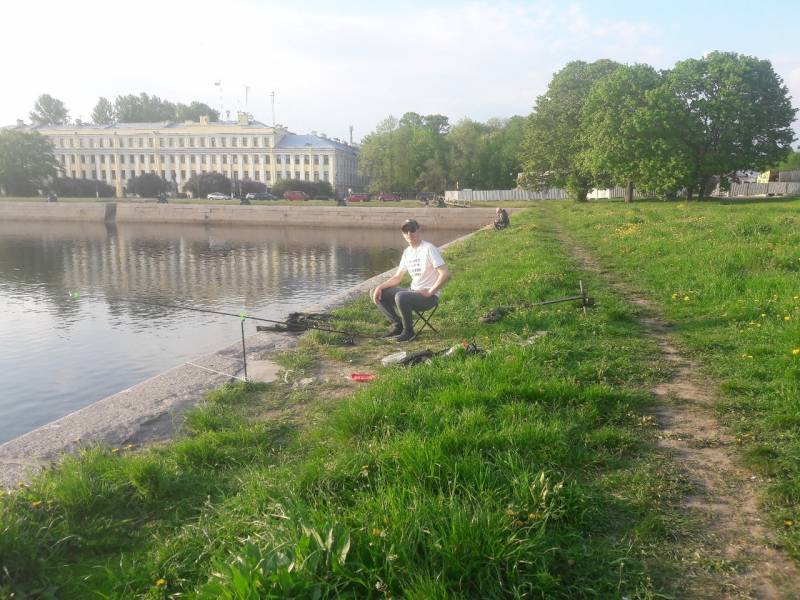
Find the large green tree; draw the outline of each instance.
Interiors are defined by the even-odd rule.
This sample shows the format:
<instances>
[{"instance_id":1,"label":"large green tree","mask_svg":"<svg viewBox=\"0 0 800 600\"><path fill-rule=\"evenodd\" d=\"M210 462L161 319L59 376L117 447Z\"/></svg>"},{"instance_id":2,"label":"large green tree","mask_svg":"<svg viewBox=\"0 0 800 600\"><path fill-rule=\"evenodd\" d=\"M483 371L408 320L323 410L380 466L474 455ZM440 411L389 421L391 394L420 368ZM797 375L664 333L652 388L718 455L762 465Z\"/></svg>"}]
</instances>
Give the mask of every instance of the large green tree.
<instances>
[{"instance_id":1,"label":"large green tree","mask_svg":"<svg viewBox=\"0 0 800 600\"><path fill-rule=\"evenodd\" d=\"M554 75L545 94L537 98L535 107L527 122L522 155L522 169L521 184L531 188L543 188L552 186L565 187L580 201L585 201L588 192L597 181L597 177L588 170L579 156L583 148L581 121L582 108L586 98L595 83L618 68L618 63L604 59L589 63L578 61L571 62Z\"/></svg>"},{"instance_id":2,"label":"large green tree","mask_svg":"<svg viewBox=\"0 0 800 600\"><path fill-rule=\"evenodd\" d=\"M52 145L48 139L36 132L31 133L15 130L0 131L0 186L4 191L6 195L17 196L31 196L36 195L38 190L46 188L48 180L57 174L58 165L53 155Z\"/></svg>"},{"instance_id":3,"label":"large green tree","mask_svg":"<svg viewBox=\"0 0 800 600\"><path fill-rule=\"evenodd\" d=\"M114 107L110 101L104 97L100 97L92 112L92 122L96 124L110 124L114 122L115 118Z\"/></svg>"},{"instance_id":4,"label":"large green tree","mask_svg":"<svg viewBox=\"0 0 800 600\"><path fill-rule=\"evenodd\" d=\"M596 178L608 177L612 183L625 187L625 202L632 202L634 188L638 186L653 192L668 192L684 185L680 175L685 171L686 159L682 146L677 143L674 132L681 127L680 112L671 98L663 94L661 74L647 64L623 65L593 85L584 103L581 116L583 147L581 158L584 165Z\"/></svg>"},{"instance_id":5,"label":"large green tree","mask_svg":"<svg viewBox=\"0 0 800 600\"><path fill-rule=\"evenodd\" d=\"M68 123L69 114L64 104L61 100L55 98L48 94L42 94L37 99L33 111L30 112L29 117L33 124L37 126L48 125L59 125Z\"/></svg>"},{"instance_id":6,"label":"large green tree","mask_svg":"<svg viewBox=\"0 0 800 600\"><path fill-rule=\"evenodd\" d=\"M141 197L155 197L162 192L166 192L169 188L168 182L155 174L147 173L143 173L130 179L126 187L127 193L135 194Z\"/></svg>"},{"instance_id":7,"label":"large green tree","mask_svg":"<svg viewBox=\"0 0 800 600\"><path fill-rule=\"evenodd\" d=\"M691 59L679 62L666 76L666 88L677 101L681 114L681 127L678 134L688 157L685 174L690 198L694 192L701 196L709 192L716 176L723 184L739 170L750 169L763 169L785 158L795 135L791 128L797 110L792 107L787 89L769 61L730 52L712 52L700 59Z\"/></svg>"},{"instance_id":8,"label":"large green tree","mask_svg":"<svg viewBox=\"0 0 800 600\"><path fill-rule=\"evenodd\" d=\"M217 121L219 117L219 112L215 110L206 104L196 101L187 104L178 103L175 108L175 114L174 119L177 121L184 121L188 120L197 121L203 116L208 116L210 121Z\"/></svg>"},{"instance_id":9,"label":"large green tree","mask_svg":"<svg viewBox=\"0 0 800 600\"><path fill-rule=\"evenodd\" d=\"M175 120L176 109L175 105L154 95L151 96L141 92L138 96L133 94L122 96L117 96L114 103L114 112L117 122L154 122Z\"/></svg>"}]
</instances>

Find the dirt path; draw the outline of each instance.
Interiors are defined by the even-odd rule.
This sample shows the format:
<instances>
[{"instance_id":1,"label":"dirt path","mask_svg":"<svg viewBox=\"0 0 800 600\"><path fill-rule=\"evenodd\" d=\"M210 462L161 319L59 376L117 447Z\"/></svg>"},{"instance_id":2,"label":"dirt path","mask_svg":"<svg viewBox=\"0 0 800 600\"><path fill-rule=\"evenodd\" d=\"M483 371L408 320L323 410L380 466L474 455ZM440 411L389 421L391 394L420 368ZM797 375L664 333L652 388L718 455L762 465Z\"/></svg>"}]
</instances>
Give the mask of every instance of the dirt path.
<instances>
[{"instance_id":1,"label":"dirt path","mask_svg":"<svg viewBox=\"0 0 800 600\"><path fill-rule=\"evenodd\" d=\"M757 488L762 484L760 478L736 464L735 438L714 419L713 408L716 400L713 382L703 375L699 366L680 351L666 321L660 318L657 306L617 279L615 274L602 268L590 253L556 227L555 232L583 268L598 275L621 296L641 310L640 323L657 344L673 371L671 379L650 390L660 401L652 413L659 432L659 446L671 454L692 484L693 492L683 500L683 508L705 525L708 550L713 555L701 557L723 565L713 586L717 590L710 595L707 583L696 592L702 597L776 599L797 598L800 594L800 569L778 549L773 533L765 525L760 511ZM693 590L690 597L698 597Z\"/></svg>"}]
</instances>

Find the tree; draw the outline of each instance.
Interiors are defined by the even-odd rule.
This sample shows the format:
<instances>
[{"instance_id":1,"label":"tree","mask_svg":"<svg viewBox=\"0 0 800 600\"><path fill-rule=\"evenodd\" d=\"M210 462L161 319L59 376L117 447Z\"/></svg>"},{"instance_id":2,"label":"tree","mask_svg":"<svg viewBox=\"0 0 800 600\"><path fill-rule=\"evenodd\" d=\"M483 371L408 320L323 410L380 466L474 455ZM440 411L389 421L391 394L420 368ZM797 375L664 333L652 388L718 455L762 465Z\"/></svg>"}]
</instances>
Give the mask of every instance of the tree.
<instances>
[{"instance_id":1,"label":"tree","mask_svg":"<svg viewBox=\"0 0 800 600\"><path fill-rule=\"evenodd\" d=\"M771 167L770 170L787 171L800 170L800 150L796 150L798 151L793 151L781 162Z\"/></svg>"},{"instance_id":2,"label":"tree","mask_svg":"<svg viewBox=\"0 0 800 600\"><path fill-rule=\"evenodd\" d=\"M571 62L554 75L545 94L537 98L536 105L527 122L522 157L522 183L528 188L543 188L551 186L565 187L580 201L584 201L595 179L578 158L582 149L581 112L583 104L593 84L615 70L620 65L612 61L604 59L589 63L578 61Z\"/></svg>"},{"instance_id":3,"label":"tree","mask_svg":"<svg viewBox=\"0 0 800 600\"><path fill-rule=\"evenodd\" d=\"M136 194L141 197L155 197L169 189L169 183L155 174L147 173L143 173L130 179L126 188L128 193Z\"/></svg>"},{"instance_id":4,"label":"tree","mask_svg":"<svg viewBox=\"0 0 800 600\"><path fill-rule=\"evenodd\" d=\"M197 174L191 177L183 186L185 192L191 192L194 198L202 198L213 192L231 194L231 181L223 174L215 172Z\"/></svg>"},{"instance_id":5,"label":"tree","mask_svg":"<svg viewBox=\"0 0 800 600\"><path fill-rule=\"evenodd\" d=\"M657 130L660 121L653 118L654 107L652 94L662 83L661 75L649 65L623 65L593 85L583 105L581 117L585 147L581 153L581 162L594 176L600 178L608 176L614 184L625 186L625 202L632 202L634 187L643 185L651 191L662 191L661 188L674 186L674 182L660 176L659 166L670 162L678 149L664 141L670 138L662 131ZM659 119L670 119L668 114L659 113Z\"/></svg>"},{"instance_id":6,"label":"tree","mask_svg":"<svg viewBox=\"0 0 800 600\"><path fill-rule=\"evenodd\" d=\"M37 132L30 133L13 130L0 131L0 187L4 190L6 195L17 196L31 196L36 195L38 190L46 187L48 179L57 173L58 165L53 155L53 147L49 140Z\"/></svg>"},{"instance_id":7,"label":"tree","mask_svg":"<svg viewBox=\"0 0 800 600\"><path fill-rule=\"evenodd\" d=\"M114 122L115 116L114 107L109 100L104 97L100 97L92 113L92 121L96 124L110 124Z\"/></svg>"},{"instance_id":8,"label":"tree","mask_svg":"<svg viewBox=\"0 0 800 600\"><path fill-rule=\"evenodd\" d=\"M262 193L267 191L267 187L263 182L256 181L249 179L239 180L241 194L245 195L249 193Z\"/></svg>"},{"instance_id":9,"label":"tree","mask_svg":"<svg viewBox=\"0 0 800 600\"><path fill-rule=\"evenodd\" d=\"M175 120L176 109L175 105L154 95L150 96L141 92L138 96L131 94L124 96L117 96L114 103L114 109L118 122L154 122Z\"/></svg>"},{"instance_id":10,"label":"tree","mask_svg":"<svg viewBox=\"0 0 800 600\"><path fill-rule=\"evenodd\" d=\"M47 94L43 94L38 97L34 107L34 110L30 112L29 117L33 124L38 126L49 125L60 125L68 123L68 112L63 102Z\"/></svg>"},{"instance_id":11,"label":"tree","mask_svg":"<svg viewBox=\"0 0 800 600\"><path fill-rule=\"evenodd\" d=\"M301 191L306 193L312 198L330 198L334 196L334 191L330 183L325 181L318 181L314 182L310 181L290 179L283 179L278 181L272 186L271 193L279 197L286 191Z\"/></svg>"},{"instance_id":12,"label":"tree","mask_svg":"<svg viewBox=\"0 0 800 600\"><path fill-rule=\"evenodd\" d=\"M194 101L188 105L180 103L176 104L176 110L174 120L179 121L187 121L185 120L199 121L200 117L205 116L209 116L209 121L214 122L218 120L220 113L204 103Z\"/></svg>"},{"instance_id":13,"label":"tree","mask_svg":"<svg viewBox=\"0 0 800 600\"><path fill-rule=\"evenodd\" d=\"M98 196L104 198L112 197L116 194L114 188L102 181L90 179L81 179L66 177L61 177L53 180L51 187L56 194L61 197L68 197L85 198Z\"/></svg>"},{"instance_id":14,"label":"tree","mask_svg":"<svg viewBox=\"0 0 800 600\"><path fill-rule=\"evenodd\" d=\"M788 91L769 61L730 52L713 52L700 59L691 59L680 62L666 75L666 87L676 100L681 113L682 123L678 134L688 157L685 174L690 198L696 191L701 197L709 192L715 175L723 186L738 170L753 169L761 170L782 159L788 154L794 135L791 126L797 111L792 107Z\"/></svg>"}]
</instances>

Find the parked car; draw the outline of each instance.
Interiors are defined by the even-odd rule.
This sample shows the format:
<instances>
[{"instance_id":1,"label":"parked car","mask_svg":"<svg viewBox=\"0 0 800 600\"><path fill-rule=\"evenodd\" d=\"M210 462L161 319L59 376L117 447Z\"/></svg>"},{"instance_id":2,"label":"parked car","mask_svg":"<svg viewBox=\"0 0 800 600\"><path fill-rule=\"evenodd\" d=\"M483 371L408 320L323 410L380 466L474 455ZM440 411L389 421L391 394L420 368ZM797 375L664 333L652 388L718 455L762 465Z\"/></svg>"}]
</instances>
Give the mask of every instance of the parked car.
<instances>
[{"instance_id":1,"label":"parked car","mask_svg":"<svg viewBox=\"0 0 800 600\"><path fill-rule=\"evenodd\" d=\"M309 199L309 196L305 192L299 191L287 191L283 193L283 198L287 200L302 200L304 201Z\"/></svg>"},{"instance_id":2,"label":"parked car","mask_svg":"<svg viewBox=\"0 0 800 600\"><path fill-rule=\"evenodd\" d=\"M211 193L207 195L207 199L212 200L226 200L231 198L228 195L220 193Z\"/></svg>"},{"instance_id":3,"label":"parked car","mask_svg":"<svg viewBox=\"0 0 800 600\"><path fill-rule=\"evenodd\" d=\"M369 194L363 193L356 193L354 194L350 194L347 199L350 202L369 202Z\"/></svg>"},{"instance_id":4,"label":"parked car","mask_svg":"<svg viewBox=\"0 0 800 600\"><path fill-rule=\"evenodd\" d=\"M384 192L379 194L378 199L380 201L400 201L401 199L399 195L392 193L388 193Z\"/></svg>"},{"instance_id":5,"label":"parked car","mask_svg":"<svg viewBox=\"0 0 800 600\"><path fill-rule=\"evenodd\" d=\"M259 193L249 193L244 197L248 200L277 200L277 197L267 192L263 192Z\"/></svg>"}]
</instances>

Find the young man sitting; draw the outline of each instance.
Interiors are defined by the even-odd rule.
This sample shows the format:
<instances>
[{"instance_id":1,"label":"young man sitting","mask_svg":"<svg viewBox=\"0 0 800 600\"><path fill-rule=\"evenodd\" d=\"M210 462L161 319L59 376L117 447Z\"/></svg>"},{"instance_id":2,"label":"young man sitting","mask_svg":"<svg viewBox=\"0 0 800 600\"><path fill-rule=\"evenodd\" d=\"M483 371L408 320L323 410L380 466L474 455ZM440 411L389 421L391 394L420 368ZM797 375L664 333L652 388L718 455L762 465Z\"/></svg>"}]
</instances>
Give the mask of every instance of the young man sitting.
<instances>
[{"instance_id":1,"label":"young man sitting","mask_svg":"<svg viewBox=\"0 0 800 600\"><path fill-rule=\"evenodd\" d=\"M425 311L433 308L438 304L440 289L450 277L448 269L437 247L421 238L417 221L410 219L402 223L401 230L408 246L404 251L398 268L395 275L376 287L371 294L373 301L393 325L385 337L393 337L400 342L408 341L414 338L412 310ZM411 275L412 280L410 289L398 287L407 272Z\"/></svg>"}]
</instances>

